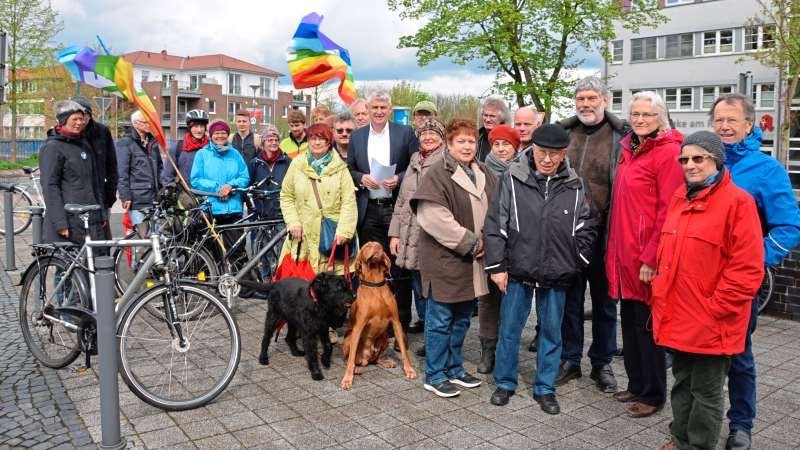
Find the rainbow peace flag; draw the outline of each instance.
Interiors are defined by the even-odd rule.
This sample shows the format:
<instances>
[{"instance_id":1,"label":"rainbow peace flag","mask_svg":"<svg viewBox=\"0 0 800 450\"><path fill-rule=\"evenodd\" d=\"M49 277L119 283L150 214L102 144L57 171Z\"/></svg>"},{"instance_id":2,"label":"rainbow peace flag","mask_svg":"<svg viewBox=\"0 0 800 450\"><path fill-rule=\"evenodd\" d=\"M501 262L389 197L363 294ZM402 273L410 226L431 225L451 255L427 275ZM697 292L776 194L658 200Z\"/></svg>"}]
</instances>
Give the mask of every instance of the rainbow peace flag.
<instances>
[{"instance_id":1,"label":"rainbow peace flag","mask_svg":"<svg viewBox=\"0 0 800 450\"><path fill-rule=\"evenodd\" d=\"M107 55L100 55L89 47L71 46L56 53L56 58L70 73L75 80L97 88L120 97L135 104L137 108L141 110L151 127L151 132L165 151L166 149L166 142L157 112L147 94L134 86L133 67L130 62L119 56Z\"/></svg>"},{"instance_id":2,"label":"rainbow peace flag","mask_svg":"<svg viewBox=\"0 0 800 450\"><path fill-rule=\"evenodd\" d=\"M338 90L339 95L346 104L351 104L356 98L356 92L351 69L351 63L348 50L338 45L320 31L319 27L323 17L316 13L310 13L302 19L293 37L287 59L290 73L295 88L300 89L318 86L333 78L337 78L341 80Z\"/></svg>"}]
</instances>

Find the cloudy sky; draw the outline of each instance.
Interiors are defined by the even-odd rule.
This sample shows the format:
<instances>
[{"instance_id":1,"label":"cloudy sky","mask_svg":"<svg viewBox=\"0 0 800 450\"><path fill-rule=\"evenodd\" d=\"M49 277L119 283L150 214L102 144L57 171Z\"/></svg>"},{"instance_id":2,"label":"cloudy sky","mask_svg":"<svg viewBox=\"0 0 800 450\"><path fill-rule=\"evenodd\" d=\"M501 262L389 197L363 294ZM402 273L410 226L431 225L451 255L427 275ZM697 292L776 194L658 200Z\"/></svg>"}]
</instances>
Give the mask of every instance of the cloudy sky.
<instances>
[{"instance_id":1,"label":"cloudy sky","mask_svg":"<svg viewBox=\"0 0 800 450\"><path fill-rule=\"evenodd\" d=\"M63 45L94 45L98 33L113 54L137 50L156 51L166 50L171 54L183 56L216 53L223 53L282 72L287 73L286 48L302 16L311 12L318 12L324 16L321 28L329 37L350 51L356 81L391 85L396 80L411 80L428 92L485 95L495 76L474 66L458 66L446 60L439 60L423 68L417 67L414 49L397 49L399 36L414 33L419 26L418 22L401 20L396 13L389 10L385 1L329 0L246 0L136 0L129 2L114 2L107 0L51 0L52 7L59 12L65 28L56 38ZM588 67L600 65L596 59L587 63Z\"/></svg>"}]
</instances>

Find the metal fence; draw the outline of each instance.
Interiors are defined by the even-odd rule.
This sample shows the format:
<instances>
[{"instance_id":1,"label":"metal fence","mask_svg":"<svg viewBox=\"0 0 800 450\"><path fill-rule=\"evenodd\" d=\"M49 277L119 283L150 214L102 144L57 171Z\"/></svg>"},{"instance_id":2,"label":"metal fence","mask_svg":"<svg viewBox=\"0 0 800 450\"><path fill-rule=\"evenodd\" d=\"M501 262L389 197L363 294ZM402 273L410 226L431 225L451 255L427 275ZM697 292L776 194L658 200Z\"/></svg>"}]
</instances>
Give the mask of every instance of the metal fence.
<instances>
[{"instance_id":1,"label":"metal fence","mask_svg":"<svg viewBox=\"0 0 800 450\"><path fill-rule=\"evenodd\" d=\"M26 139L22 140L17 140L17 157L20 159L25 159L38 153L45 140L43 139ZM5 159L9 158L11 154L11 141L4 140L0 140L0 158Z\"/></svg>"}]
</instances>

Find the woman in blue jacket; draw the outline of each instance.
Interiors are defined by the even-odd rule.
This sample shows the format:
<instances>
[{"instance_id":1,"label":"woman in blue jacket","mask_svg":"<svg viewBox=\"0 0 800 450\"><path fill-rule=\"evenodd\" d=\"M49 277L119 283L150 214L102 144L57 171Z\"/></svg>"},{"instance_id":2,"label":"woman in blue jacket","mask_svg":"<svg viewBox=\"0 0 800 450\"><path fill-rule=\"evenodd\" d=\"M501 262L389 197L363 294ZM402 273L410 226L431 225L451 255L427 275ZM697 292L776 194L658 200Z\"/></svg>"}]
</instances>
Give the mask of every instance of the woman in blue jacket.
<instances>
[{"instance_id":1,"label":"woman in blue jacket","mask_svg":"<svg viewBox=\"0 0 800 450\"><path fill-rule=\"evenodd\" d=\"M243 212L243 196L238 193L231 193L233 188L245 188L249 186L250 179L247 167L241 155L227 140L231 129L225 121L216 121L209 126L210 142L196 153L191 172L191 185L193 189L218 193L220 197L210 197L211 211L216 224L229 224L241 219Z\"/></svg>"}]
</instances>

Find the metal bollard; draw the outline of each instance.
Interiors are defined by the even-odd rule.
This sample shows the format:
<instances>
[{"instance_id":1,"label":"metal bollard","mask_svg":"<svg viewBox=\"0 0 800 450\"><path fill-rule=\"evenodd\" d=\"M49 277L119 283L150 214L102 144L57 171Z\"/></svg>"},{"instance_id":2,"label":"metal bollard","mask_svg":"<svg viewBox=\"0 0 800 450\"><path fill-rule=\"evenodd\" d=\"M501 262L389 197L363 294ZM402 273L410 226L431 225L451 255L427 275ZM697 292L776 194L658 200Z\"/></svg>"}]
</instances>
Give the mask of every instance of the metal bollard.
<instances>
[{"instance_id":1,"label":"metal bollard","mask_svg":"<svg viewBox=\"0 0 800 450\"><path fill-rule=\"evenodd\" d=\"M120 449L125 448L126 444L121 438L118 381L118 352L116 336L116 322L114 296L115 292L113 268L115 263L111 256L101 256L95 258L96 273L95 278L97 311L96 312L98 354L100 378L100 389L101 427L102 439L99 449Z\"/></svg>"},{"instance_id":2,"label":"metal bollard","mask_svg":"<svg viewBox=\"0 0 800 450\"><path fill-rule=\"evenodd\" d=\"M31 207L32 231L32 244L40 244L42 241L42 229L44 208L39 206Z\"/></svg>"},{"instance_id":3,"label":"metal bollard","mask_svg":"<svg viewBox=\"0 0 800 450\"><path fill-rule=\"evenodd\" d=\"M17 269L15 263L15 240L13 218L13 194L10 190L6 190L3 192L5 213L4 222L5 227L6 259L6 271L12 271Z\"/></svg>"}]
</instances>

